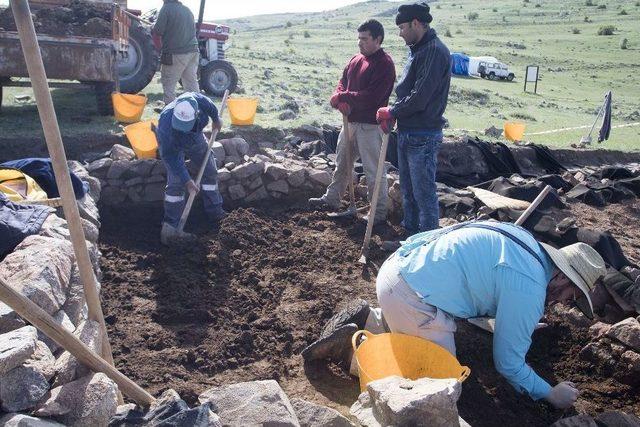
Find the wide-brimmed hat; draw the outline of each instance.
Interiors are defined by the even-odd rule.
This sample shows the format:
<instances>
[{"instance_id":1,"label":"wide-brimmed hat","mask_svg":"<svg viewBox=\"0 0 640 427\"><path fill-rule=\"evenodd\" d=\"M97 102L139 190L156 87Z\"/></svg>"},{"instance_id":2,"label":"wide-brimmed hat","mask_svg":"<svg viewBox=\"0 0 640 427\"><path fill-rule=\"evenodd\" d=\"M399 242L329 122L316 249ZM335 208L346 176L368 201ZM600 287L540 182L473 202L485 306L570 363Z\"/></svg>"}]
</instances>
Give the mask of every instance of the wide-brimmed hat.
<instances>
[{"instance_id":1,"label":"wide-brimmed hat","mask_svg":"<svg viewBox=\"0 0 640 427\"><path fill-rule=\"evenodd\" d=\"M583 294L584 298L576 298L577 305L589 319L593 318L593 307L589 293L594 287L597 281L606 274L606 269L605 262L595 249L584 243L577 243L558 249L554 248L546 243L540 243L558 269L562 271L574 285L578 287Z\"/></svg>"}]
</instances>

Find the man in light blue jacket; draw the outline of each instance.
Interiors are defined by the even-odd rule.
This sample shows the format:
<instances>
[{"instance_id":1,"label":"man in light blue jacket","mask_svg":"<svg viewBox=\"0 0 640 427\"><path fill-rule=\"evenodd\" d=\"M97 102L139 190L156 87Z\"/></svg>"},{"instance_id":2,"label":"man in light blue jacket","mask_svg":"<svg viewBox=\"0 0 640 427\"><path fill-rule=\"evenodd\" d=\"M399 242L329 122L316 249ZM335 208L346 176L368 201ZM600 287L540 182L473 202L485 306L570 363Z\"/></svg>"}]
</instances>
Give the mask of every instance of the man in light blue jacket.
<instances>
[{"instance_id":1,"label":"man in light blue jacket","mask_svg":"<svg viewBox=\"0 0 640 427\"><path fill-rule=\"evenodd\" d=\"M578 391L572 382L562 382L553 387L535 373L524 361L531 344L531 336L544 311L545 304L576 299L579 308L589 317L593 318L593 308L589 294L594 285L606 272L604 261L594 249L583 243L574 244L559 250L537 241L526 229L511 224L485 221L457 225L412 236L381 266L376 284L378 300L385 320L391 331L421 337L439 344L455 355L454 333L456 329L454 318L495 317L493 348L495 368L520 392L526 393L535 400L544 398L558 408L569 408L577 399Z\"/></svg>"}]
</instances>

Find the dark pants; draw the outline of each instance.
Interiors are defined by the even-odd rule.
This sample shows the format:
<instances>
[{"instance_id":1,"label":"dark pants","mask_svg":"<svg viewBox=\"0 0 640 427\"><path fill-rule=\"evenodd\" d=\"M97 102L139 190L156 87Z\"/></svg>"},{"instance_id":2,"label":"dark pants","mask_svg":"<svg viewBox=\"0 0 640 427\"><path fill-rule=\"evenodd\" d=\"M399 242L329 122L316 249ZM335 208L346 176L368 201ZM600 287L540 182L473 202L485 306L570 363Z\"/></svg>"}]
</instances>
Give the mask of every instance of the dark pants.
<instances>
[{"instance_id":1,"label":"dark pants","mask_svg":"<svg viewBox=\"0 0 640 427\"><path fill-rule=\"evenodd\" d=\"M408 132L398 131L398 161L401 192L402 192L404 217L402 224L409 234L413 234L438 228L439 220L439 213L438 198L436 192L436 183L437 153L443 138L442 131L430 131Z\"/></svg>"}]
</instances>

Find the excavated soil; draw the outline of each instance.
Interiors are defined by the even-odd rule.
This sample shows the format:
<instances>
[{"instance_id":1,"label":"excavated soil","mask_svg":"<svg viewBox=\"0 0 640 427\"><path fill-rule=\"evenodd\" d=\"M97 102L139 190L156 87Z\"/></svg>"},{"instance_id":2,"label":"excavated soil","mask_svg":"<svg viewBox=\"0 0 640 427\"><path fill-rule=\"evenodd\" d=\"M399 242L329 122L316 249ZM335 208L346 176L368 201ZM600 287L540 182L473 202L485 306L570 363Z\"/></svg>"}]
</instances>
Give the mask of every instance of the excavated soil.
<instances>
[{"instance_id":1,"label":"excavated soil","mask_svg":"<svg viewBox=\"0 0 640 427\"><path fill-rule=\"evenodd\" d=\"M197 395L213 385L260 379L276 379L290 397L299 397L333 407L346 414L358 395L358 381L347 374L344 366L322 362L304 365L300 351L316 338L325 322L342 302L361 297L375 304L374 284L377 268L388 255L375 249L372 253L373 266L364 270L356 263L365 226L362 222L328 220L324 214L299 208L237 209L223 221L220 231L204 229L202 218L195 218L195 227L200 237L195 243L177 248L163 248L159 242L161 208L156 206L103 211L100 248L102 255L104 309L117 367L155 395L168 388L174 388L190 403L195 403ZM461 321L456 337L460 362L471 367L472 375L464 384L459 407L461 416L474 426L517 425L547 425L576 411L556 411L516 393L492 366L491 335ZM583 392L575 409L591 414L617 409L640 414L640 392L599 374L587 363L579 360L578 351L589 341L586 328L579 328L552 317L547 320L550 326L535 333L528 361L544 377L551 381L573 380ZM386 240L398 235L398 229L386 226L376 230ZM635 206L617 205L626 212L634 212Z\"/></svg>"},{"instance_id":2,"label":"excavated soil","mask_svg":"<svg viewBox=\"0 0 640 427\"><path fill-rule=\"evenodd\" d=\"M36 33L57 36L78 36L108 38L112 38L111 15L110 8L77 0L72 0L67 6L35 7L32 12ZM10 7L0 11L0 28L9 31L17 31L11 8Z\"/></svg>"}]
</instances>

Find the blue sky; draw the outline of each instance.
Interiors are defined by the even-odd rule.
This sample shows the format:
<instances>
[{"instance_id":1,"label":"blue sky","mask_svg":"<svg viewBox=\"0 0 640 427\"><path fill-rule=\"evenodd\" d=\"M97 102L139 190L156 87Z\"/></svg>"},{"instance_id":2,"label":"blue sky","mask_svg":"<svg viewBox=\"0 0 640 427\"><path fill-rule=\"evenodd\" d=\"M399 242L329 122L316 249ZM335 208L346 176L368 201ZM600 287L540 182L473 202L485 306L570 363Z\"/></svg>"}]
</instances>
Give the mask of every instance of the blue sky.
<instances>
[{"instance_id":1,"label":"blue sky","mask_svg":"<svg viewBox=\"0 0 640 427\"><path fill-rule=\"evenodd\" d=\"M296 0L239 0L235 1L207 0L205 11L205 19L210 20L224 19L262 14L297 12L315 12L334 9L351 4L357 3L364 0L326 0L318 1ZM144 11L154 8L162 7L162 0L128 0L128 7L134 9L140 9ZM199 8L200 0L182 0L182 2L191 8L196 16Z\"/></svg>"}]
</instances>

